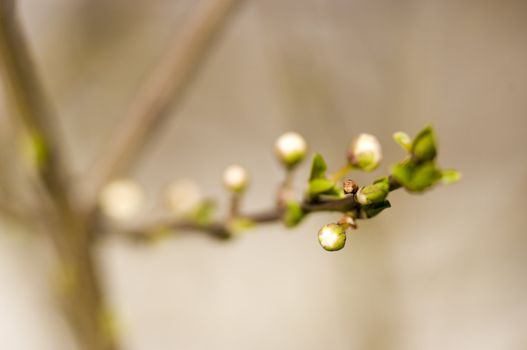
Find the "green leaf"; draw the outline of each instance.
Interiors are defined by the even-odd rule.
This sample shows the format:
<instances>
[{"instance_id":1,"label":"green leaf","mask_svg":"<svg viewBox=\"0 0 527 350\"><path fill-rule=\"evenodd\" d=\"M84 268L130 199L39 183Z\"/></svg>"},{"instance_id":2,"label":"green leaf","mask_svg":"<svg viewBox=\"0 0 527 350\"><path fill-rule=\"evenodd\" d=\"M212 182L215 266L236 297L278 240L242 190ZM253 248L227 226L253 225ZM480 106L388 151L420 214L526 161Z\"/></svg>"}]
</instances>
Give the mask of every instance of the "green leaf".
<instances>
[{"instance_id":1,"label":"green leaf","mask_svg":"<svg viewBox=\"0 0 527 350\"><path fill-rule=\"evenodd\" d=\"M327 169L327 166L325 161L321 155L317 153L314 157L312 163L311 171L309 180L312 181L310 180L325 178L325 173Z\"/></svg>"},{"instance_id":2,"label":"green leaf","mask_svg":"<svg viewBox=\"0 0 527 350\"><path fill-rule=\"evenodd\" d=\"M336 185L334 181L328 179L320 178L316 178L318 179L311 180L309 183L309 187L308 192L310 197L314 197L318 195L333 192Z\"/></svg>"},{"instance_id":3,"label":"green leaf","mask_svg":"<svg viewBox=\"0 0 527 350\"><path fill-rule=\"evenodd\" d=\"M385 201L374 203L364 206L362 206L361 211L361 217L364 218L371 218L377 215L384 210L391 207L391 205L389 201L385 200Z\"/></svg>"},{"instance_id":4,"label":"green leaf","mask_svg":"<svg viewBox=\"0 0 527 350\"><path fill-rule=\"evenodd\" d=\"M294 201L289 201L286 203L286 207L285 212L283 218L284 224L288 227L293 227L299 224L305 216L305 214L301 207L301 206L298 202Z\"/></svg>"},{"instance_id":5,"label":"green leaf","mask_svg":"<svg viewBox=\"0 0 527 350\"><path fill-rule=\"evenodd\" d=\"M424 163L418 164L412 161L406 161L397 165L392 168L392 176L408 190L414 192L421 192L436 184L441 179L442 175L441 171L438 169L433 161L429 161Z\"/></svg>"},{"instance_id":6,"label":"green leaf","mask_svg":"<svg viewBox=\"0 0 527 350\"><path fill-rule=\"evenodd\" d=\"M252 229L255 225L254 221L251 220L247 218L239 217L241 218L236 218L232 219L229 221L227 226L229 233L234 234L240 233L247 230Z\"/></svg>"},{"instance_id":7,"label":"green leaf","mask_svg":"<svg viewBox=\"0 0 527 350\"><path fill-rule=\"evenodd\" d=\"M193 221L199 225L204 226L209 225L212 221L214 212L216 207L214 201L206 200L199 204L195 210L191 217L192 217Z\"/></svg>"},{"instance_id":8,"label":"green leaf","mask_svg":"<svg viewBox=\"0 0 527 350\"><path fill-rule=\"evenodd\" d=\"M410 151L412 146L412 142L410 136L407 134L403 132L397 132L393 134L393 138L397 144L398 143L405 151Z\"/></svg>"},{"instance_id":9,"label":"green leaf","mask_svg":"<svg viewBox=\"0 0 527 350\"><path fill-rule=\"evenodd\" d=\"M442 175L441 180L444 184L451 184L457 182L461 179L462 175L457 171L453 169L447 169L442 171Z\"/></svg>"},{"instance_id":10,"label":"green leaf","mask_svg":"<svg viewBox=\"0 0 527 350\"><path fill-rule=\"evenodd\" d=\"M414 156L419 162L424 162L436 159L437 154L437 150L436 146L435 135L431 126L428 126L419 133L414 140L411 148L411 152Z\"/></svg>"}]
</instances>

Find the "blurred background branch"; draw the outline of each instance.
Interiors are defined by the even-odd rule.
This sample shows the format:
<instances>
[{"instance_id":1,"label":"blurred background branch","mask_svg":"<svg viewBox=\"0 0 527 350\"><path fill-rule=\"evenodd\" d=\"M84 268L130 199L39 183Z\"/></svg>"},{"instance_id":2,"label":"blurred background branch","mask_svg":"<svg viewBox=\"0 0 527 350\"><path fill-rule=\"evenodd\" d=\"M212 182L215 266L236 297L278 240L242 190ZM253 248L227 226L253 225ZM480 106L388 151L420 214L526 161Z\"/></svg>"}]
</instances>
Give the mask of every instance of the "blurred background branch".
<instances>
[{"instance_id":1,"label":"blurred background branch","mask_svg":"<svg viewBox=\"0 0 527 350\"><path fill-rule=\"evenodd\" d=\"M62 146L57 129L57 121L54 117L33 64L25 39L18 24L15 1L0 0L0 44L1 66L8 97L9 104L13 109L11 115L20 129L18 137L28 149L29 163L34 167L50 198L40 198L37 204L42 212L49 201L53 204L54 212L42 223L52 240L58 257L58 274L70 281L60 296L65 315L77 335L79 345L85 350L112 350L118 348L116 336L107 329L108 315L94 257L92 231L96 226L92 219L91 214L96 205L98 193L103 184L120 171L140 152L141 146L161 122L168 105L182 93L184 87L223 21L236 1L230 0L210 0L199 4L166 56L152 74L131 107L109 150L105 152L101 164L96 166L95 173L88 176L87 181L94 182L94 187L89 190L88 213L78 207L86 202L77 203L68 176L69 171L63 159ZM11 217L21 219L11 205L4 204L0 209Z\"/></svg>"},{"instance_id":2,"label":"blurred background branch","mask_svg":"<svg viewBox=\"0 0 527 350\"><path fill-rule=\"evenodd\" d=\"M84 179L83 199L88 211L92 211L96 205L97 195L103 185L114 177L122 174L140 156L142 146L151 138L163 123L168 114L167 109L181 98L188 82L203 60L208 49L212 43L212 39L220 33L223 25L234 7L240 0L208 0L197 3L183 26L182 30L175 36L173 43L169 45L169 49L133 100L116 133L109 142L108 146Z\"/></svg>"},{"instance_id":3,"label":"blurred background branch","mask_svg":"<svg viewBox=\"0 0 527 350\"><path fill-rule=\"evenodd\" d=\"M62 158L60 137L57 128L57 121L53 115L52 109L35 71L32 60L29 54L26 42L18 25L14 0L1 0L0 5L0 49L2 70L8 93L10 105L13 109L12 116L18 121L20 138L26 139L38 158L36 166L42 180L54 201L63 208L70 208L71 204L68 192L69 185L67 169Z\"/></svg>"}]
</instances>

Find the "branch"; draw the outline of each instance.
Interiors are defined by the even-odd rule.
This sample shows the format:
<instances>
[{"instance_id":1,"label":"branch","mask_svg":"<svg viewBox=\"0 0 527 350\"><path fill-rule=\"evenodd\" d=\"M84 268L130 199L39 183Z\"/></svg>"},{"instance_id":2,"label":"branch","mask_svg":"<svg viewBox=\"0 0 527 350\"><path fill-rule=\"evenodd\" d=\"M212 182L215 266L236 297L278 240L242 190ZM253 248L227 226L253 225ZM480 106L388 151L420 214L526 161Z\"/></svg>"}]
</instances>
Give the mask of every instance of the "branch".
<instances>
[{"instance_id":1,"label":"branch","mask_svg":"<svg viewBox=\"0 0 527 350\"><path fill-rule=\"evenodd\" d=\"M14 110L12 116L16 118L18 125L22 127L34 152L39 154L36 166L39 176L47 190L56 203L62 207L68 207L70 203L67 185L67 172L61 157L58 133L56 129L56 122L39 80L27 47L26 41L22 34L16 19L14 0L0 0L0 67L4 77L4 81L10 105Z\"/></svg>"},{"instance_id":2,"label":"branch","mask_svg":"<svg viewBox=\"0 0 527 350\"><path fill-rule=\"evenodd\" d=\"M124 118L118 133L111 139L112 147L107 148L90 171L86 179L87 184L83 192L86 208L89 212L95 210L97 196L102 186L112 178L130 167L139 154L144 145L166 119L168 107L182 96L188 83L196 71L213 39L217 35L231 10L239 0L207 0L197 6L173 42L170 49L152 73L143 87L138 93Z\"/></svg>"},{"instance_id":3,"label":"branch","mask_svg":"<svg viewBox=\"0 0 527 350\"><path fill-rule=\"evenodd\" d=\"M226 239L231 237L231 231L229 227L230 220L216 221L206 224L200 224L191 220L165 219L156 222L144 224L138 227L120 230L125 235L133 239L140 241L147 240L152 237L157 233L170 231L175 232L185 231L200 232L215 238ZM301 203L301 207L305 215L317 212L339 212L346 213L354 211L360 211L362 205L357 202L355 195L349 194L341 199L330 199L311 201L306 199ZM245 214L239 214L236 219L246 220L254 224L276 223L281 221L285 211L281 205L277 205L276 208ZM388 176L390 192L402 187L392 176Z\"/></svg>"}]
</instances>

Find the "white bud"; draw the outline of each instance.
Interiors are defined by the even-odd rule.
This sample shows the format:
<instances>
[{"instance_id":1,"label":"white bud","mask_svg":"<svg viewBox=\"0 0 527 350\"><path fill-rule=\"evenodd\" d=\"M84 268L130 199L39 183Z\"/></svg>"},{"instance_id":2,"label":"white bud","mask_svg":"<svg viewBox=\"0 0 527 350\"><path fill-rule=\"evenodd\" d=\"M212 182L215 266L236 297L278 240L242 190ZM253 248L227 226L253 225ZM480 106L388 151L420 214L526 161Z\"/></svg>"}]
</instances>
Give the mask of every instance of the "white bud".
<instances>
[{"instance_id":1,"label":"white bud","mask_svg":"<svg viewBox=\"0 0 527 350\"><path fill-rule=\"evenodd\" d=\"M189 179L182 179L175 181L168 186L166 190L166 203L169 209L177 216L183 216L191 214L194 209L196 209L202 200L202 194L197 184L193 181Z\"/></svg>"},{"instance_id":2,"label":"white bud","mask_svg":"<svg viewBox=\"0 0 527 350\"><path fill-rule=\"evenodd\" d=\"M380 144L375 136L368 134L360 134L356 139L352 141L348 150L348 160L351 165L365 171L372 171L377 168L382 158L382 153Z\"/></svg>"},{"instance_id":3,"label":"white bud","mask_svg":"<svg viewBox=\"0 0 527 350\"><path fill-rule=\"evenodd\" d=\"M346 232L345 228L341 225L332 223L334 224L327 224L321 228L318 234L318 239L320 244L325 250L330 251L336 251L341 249L344 247L346 240Z\"/></svg>"},{"instance_id":4,"label":"white bud","mask_svg":"<svg viewBox=\"0 0 527 350\"><path fill-rule=\"evenodd\" d=\"M244 167L237 165L232 165L226 168L223 174L223 181L225 186L230 190L234 192L240 193L244 191L247 186L248 182L248 174Z\"/></svg>"},{"instance_id":5,"label":"white bud","mask_svg":"<svg viewBox=\"0 0 527 350\"><path fill-rule=\"evenodd\" d=\"M144 202L144 195L141 186L135 181L127 179L124 179L111 182L104 187L100 195L100 205L104 214L113 219L120 220L128 219L139 212Z\"/></svg>"},{"instance_id":6,"label":"white bud","mask_svg":"<svg viewBox=\"0 0 527 350\"><path fill-rule=\"evenodd\" d=\"M300 163L304 159L306 155L307 149L307 144L304 138L299 134L295 132L287 132L280 136L275 143L275 152L280 161L287 167L293 167Z\"/></svg>"}]
</instances>

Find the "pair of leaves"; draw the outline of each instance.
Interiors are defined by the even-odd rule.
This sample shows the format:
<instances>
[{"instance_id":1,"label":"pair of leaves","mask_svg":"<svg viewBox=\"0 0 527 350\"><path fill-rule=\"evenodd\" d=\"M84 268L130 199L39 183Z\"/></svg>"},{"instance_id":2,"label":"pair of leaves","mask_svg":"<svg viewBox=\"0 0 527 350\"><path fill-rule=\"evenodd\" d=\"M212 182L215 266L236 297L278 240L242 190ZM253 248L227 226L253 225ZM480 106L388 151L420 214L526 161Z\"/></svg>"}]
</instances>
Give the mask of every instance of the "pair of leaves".
<instances>
[{"instance_id":1,"label":"pair of leaves","mask_svg":"<svg viewBox=\"0 0 527 350\"><path fill-rule=\"evenodd\" d=\"M326 162L320 154L316 154L313 159L312 164L308 187L308 196L311 200L321 195L333 196L339 198L343 196L343 191L337 186L336 182L327 178L325 174L327 169Z\"/></svg>"},{"instance_id":2,"label":"pair of leaves","mask_svg":"<svg viewBox=\"0 0 527 350\"><path fill-rule=\"evenodd\" d=\"M394 134L394 140L410 153L410 158L398 164L392 168L392 176L404 187L408 190L414 192L421 192L431 187L440 181L446 184L457 182L461 177L460 173L452 169L444 170L437 167L435 160L437 156L437 147L435 134L430 125L417 134L413 142L408 135L402 132L398 132Z\"/></svg>"},{"instance_id":3,"label":"pair of leaves","mask_svg":"<svg viewBox=\"0 0 527 350\"><path fill-rule=\"evenodd\" d=\"M431 187L439 181L442 177L442 172L436 166L434 161L430 161L418 164L410 159L408 160L396 165L392 169L392 175L403 187L412 192L421 192Z\"/></svg>"},{"instance_id":4,"label":"pair of leaves","mask_svg":"<svg viewBox=\"0 0 527 350\"><path fill-rule=\"evenodd\" d=\"M411 139L406 133L402 132L398 132L394 133L393 138L404 150L408 151L417 162L424 162L436 159L437 154L437 150L435 134L431 126L427 126L426 128L419 132L413 141Z\"/></svg>"}]
</instances>

